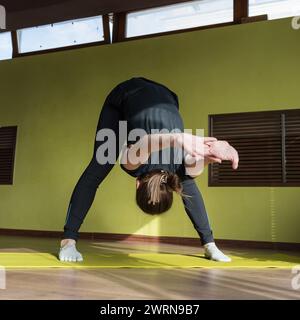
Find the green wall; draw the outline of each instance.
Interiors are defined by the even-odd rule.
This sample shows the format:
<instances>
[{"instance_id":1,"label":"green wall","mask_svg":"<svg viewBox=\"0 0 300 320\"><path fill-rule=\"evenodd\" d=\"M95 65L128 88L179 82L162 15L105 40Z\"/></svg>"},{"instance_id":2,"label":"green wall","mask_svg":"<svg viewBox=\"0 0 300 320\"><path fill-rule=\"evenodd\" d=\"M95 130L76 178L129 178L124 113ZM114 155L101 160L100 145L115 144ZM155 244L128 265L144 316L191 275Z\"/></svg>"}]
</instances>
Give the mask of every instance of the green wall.
<instances>
[{"instance_id":1,"label":"green wall","mask_svg":"<svg viewBox=\"0 0 300 320\"><path fill-rule=\"evenodd\" d=\"M300 94L299 86L300 64L300 30L296 31L291 28L291 18L179 34L29 57L0 62L0 126L18 125L14 186L0 186L0 228L48 230L62 230L69 200L75 184L91 158L95 130L102 104L107 94L117 83L134 76L143 76L164 83L177 93L186 128L204 128L207 134L208 114L234 112L299 108ZM216 238L288 242L300 242L300 205L299 188L241 187L207 187L207 168L197 182L202 191ZM196 232L184 211L180 199L176 199L173 209L160 217L151 217L139 211L134 202L135 181L116 165L98 190L96 198L81 231L152 235L198 237Z\"/></svg>"}]
</instances>

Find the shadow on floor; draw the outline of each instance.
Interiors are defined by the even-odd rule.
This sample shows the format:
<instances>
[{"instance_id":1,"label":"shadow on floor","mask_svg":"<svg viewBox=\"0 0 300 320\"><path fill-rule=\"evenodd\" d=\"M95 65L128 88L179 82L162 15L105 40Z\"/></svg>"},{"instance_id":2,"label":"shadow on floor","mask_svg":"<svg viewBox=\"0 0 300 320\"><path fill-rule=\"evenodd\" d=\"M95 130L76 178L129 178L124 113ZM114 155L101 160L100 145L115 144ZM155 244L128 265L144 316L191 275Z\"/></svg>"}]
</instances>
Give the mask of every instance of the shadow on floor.
<instances>
[{"instance_id":1,"label":"shadow on floor","mask_svg":"<svg viewBox=\"0 0 300 320\"><path fill-rule=\"evenodd\" d=\"M152 253L175 254L180 254L181 256L194 257L201 259L207 260L203 254L203 249L200 247L194 247L165 244L142 243L132 242L125 242L115 241L115 242L80 240L78 244L78 249L84 254L89 254L98 255L103 258L103 257L112 258L113 255L118 254L119 259L136 259L133 257L129 257L128 253ZM0 236L0 252L16 252L49 253L57 258L58 254L60 239L51 238L25 237ZM225 248L225 253L229 255L233 255L238 258L251 260L259 262L271 260L273 261L295 263L300 263L300 256L295 253L270 250L258 250L250 249L246 251L245 249L241 250L234 249L226 250Z\"/></svg>"}]
</instances>

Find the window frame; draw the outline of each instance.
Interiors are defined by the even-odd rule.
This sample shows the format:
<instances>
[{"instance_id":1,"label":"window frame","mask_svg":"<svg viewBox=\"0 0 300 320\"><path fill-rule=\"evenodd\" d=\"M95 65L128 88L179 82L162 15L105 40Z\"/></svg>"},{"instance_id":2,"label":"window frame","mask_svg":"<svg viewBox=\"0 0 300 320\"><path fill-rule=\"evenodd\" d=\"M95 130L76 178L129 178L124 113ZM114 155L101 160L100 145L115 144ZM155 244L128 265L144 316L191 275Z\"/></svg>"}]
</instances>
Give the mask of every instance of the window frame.
<instances>
[{"instance_id":1,"label":"window frame","mask_svg":"<svg viewBox=\"0 0 300 320\"><path fill-rule=\"evenodd\" d=\"M284 172L282 179L285 180L286 178L286 141L286 121L285 119L287 115L291 115L297 113L300 115L300 109L284 109L280 110L271 110L263 111L226 113L218 114L208 114L208 136L214 136L213 129L213 117L218 116L243 115L255 115L272 114L281 116L281 156L282 172ZM298 182L284 182L276 183L264 182L260 182L248 183L246 180L241 183L237 184L237 182L226 182L226 184L220 184L217 182L213 182L212 176L213 172L213 164L208 164L208 186L211 187L300 187L300 178Z\"/></svg>"},{"instance_id":2,"label":"window frame","mask_svg":"<svg viewBox=\"0 0 300 320\"><path fill-rule=\"evenodd\" d=\"M141 8L125 12L99 13L102 17L103 24L104 40L96 42L49 49L23 53L19 53L17 35L17 31L13 30L7 30L11 32L13 51L12 59L21 57L44 54L55 52L70 50L74 50L83 48L103 45L126 41L132 41L142 39L188 32L231 26L239 24L256 22L266 20L268 19L267 15L249 16L249 0L234 0L233 13L234 18L232 22L221 23L217 24L176 30L139 36L131 37L127 38L125 34L126 28L126 18L129 13L160 7L168 6L174 4L189 2L192 0L183 0L181 1L170 1L170 3L164 2L163 4L151 3L145 3ZM113 21L112 40L110 34L110 15L113 14Z\"/></svg>"},{"instance_id":3,"label":"window frame","mask_svg":"<svg viewBox=\"0 0 300 320\"><path fill-rule=\"evenodd\" d=\"M11 58L0 59L0 61L2 61L11 60L13 57L13 50L14 50L13 46L13 42L11 41L12 56ZM0 30L0 34L9 33L10 33L11 36L11 31L7 30L2 30L1 32Z\"/></svg>"},{"instance_id":4,"label":"window frame","mask_svg":"<svg viewBox=\"0 0 300 320\"><path fill-rule=\"evenodd\" d=\"M110 27L109 23L110 19L110 13L101 14L103 23L104 39L103 41L63 47L35 51L23 53L19 53L17 31L15 30L10 30L12 39L13 52L12 59L16 58L50 53L62 51L72 50L114 43L124 41L128 41L174 34L186 32L191 32L200 30L211 29L219 27L231 26L237 24L248 22L256 21L255 17L248 17L248 10L249 0L234 0L234 21L226 23L182 29L159 33L127 38L125 37L126 25L126 17L128 13L154 8L165 6L178 3L190 2L192 0L182 0L163 5L145 4L144 8L142 9L131 10L127 12L113 12L113 21L112 40L110 34Z\"/></svg>"},{"instance_id":5,"label":"window frame","mask_svg":"<svg viewBox=\"0 0 300 320\"><path fill-rule=\"evenodd\" d=\"M174 34L194 31L208 29L233 25L237 24L237 22L241 22L241 18L245 17L245 8L249 8L248 7L249 0L233 0L233 21L208 25L194 27L161 32L131 37L126 37L126 31L127 15L131 13L162 7L165 7L182 3L191 2L191 0L185 0L180 2L162 6L154 6L143 9L132 10L125 13L125 19L124 23L121 28L123 35L121 38L127 41L154 37ZM247 12L247 18L248 16L248 10ZM244 4L247 3L247 6Z\"/></svg>"},{"instance_id":6,"label":"window frame","mask_svg":"<svg viewBox=\"0 0 300 320\"><path fill-rule=\"evenodd\" d=\"M62 51L73 50L82 48L91 47L107 44L111 43L109 28L109 18L108 14L104 14L106 15L101 15L102 17L103 30L104 36L104 40L81 44L76 45L72 45L55 48L48 49L42 50L32 51L24 53L20 53L19 50L17 31L16 30L12 31L11 32L13 48L13 58L30 56L50 53Z\"/></svg>"},{"instance_id":7,"label":"window frame","mask_svg":"<svg viewBox=\"0 0 300 320\"><path fill-rule=\"evenodd\" d=\"M250 9L251 5L250 4L250 0L248 2L248 14L249 18L256 17L258 17L262 15L266 15L267 16L267 20L274 20L290 18L294 17L294 15L290 16L290 15L285 16L281 16L274 18L274 17L269 19L269 16L271 16L270 12L263 12L257 15L258 14L254 15L250 15ZM271 4L272 6L272 3L265 3L267 4ZM289 5L291 5L290 3Z\"/></svg>"}]
</instances>

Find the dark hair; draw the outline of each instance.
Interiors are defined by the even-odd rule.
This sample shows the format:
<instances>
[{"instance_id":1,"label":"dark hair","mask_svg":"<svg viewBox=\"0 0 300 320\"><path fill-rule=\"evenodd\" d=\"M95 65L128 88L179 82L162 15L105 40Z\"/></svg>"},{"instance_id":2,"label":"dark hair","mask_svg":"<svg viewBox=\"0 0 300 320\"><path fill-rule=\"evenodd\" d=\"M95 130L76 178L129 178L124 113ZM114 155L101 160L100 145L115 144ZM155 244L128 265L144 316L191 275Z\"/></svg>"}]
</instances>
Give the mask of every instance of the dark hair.
<instances>
[{"instance_id":1,"label":"dark hair","mask_svg":"<svg viewBox=\"0 0 300 320\"><path fill-rule=\"evenodd\" d=\"M149 214L159 214L165 212L171 208L173 201L173 191L183 196L182 190L182 186L178 175L165 170L155 169L143 175L138 178L140 183L136 191L136 202L140 209Z\"/></svg>"}]
</instances>

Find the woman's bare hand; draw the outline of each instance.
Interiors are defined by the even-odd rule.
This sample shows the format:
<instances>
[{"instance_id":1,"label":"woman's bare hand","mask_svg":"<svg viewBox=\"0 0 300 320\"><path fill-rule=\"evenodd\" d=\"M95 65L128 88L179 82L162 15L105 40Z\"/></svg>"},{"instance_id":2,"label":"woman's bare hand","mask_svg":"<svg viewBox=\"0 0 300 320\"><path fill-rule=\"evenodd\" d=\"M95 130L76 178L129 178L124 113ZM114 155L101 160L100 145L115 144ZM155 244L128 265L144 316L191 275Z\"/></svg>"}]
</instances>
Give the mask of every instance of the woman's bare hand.
<instances>
[{"instance_id":1,"label":"woman's bare hand","mask_svg":"<svg viewBox=\"0 0 300 320\"><path fill-rule=\"evenodd\" d=\"M190 134L186 133L179 133L181 134L176 134L176 141L175 145L179 147L181 147L189 154L193 157L203 157L203 158L210 155L209 148L211 147L207 144L217 141L217 139L213 137L203 137Z\"/></svg>"},{"instance_id":2,"label":"woman's bare hand","mask_svg":"<svg viewBox=\"0 0 300 320\"><path fill-rule=\"evenodd\" d=\"M228 160L232 162L232 168L237 170L238 166L239 158L237 150L230 145L227 141L219 140L215 141L207 141L206 144L209 148L210 157L216 158L220 160Z\"/></svg>"}]
</instances>

